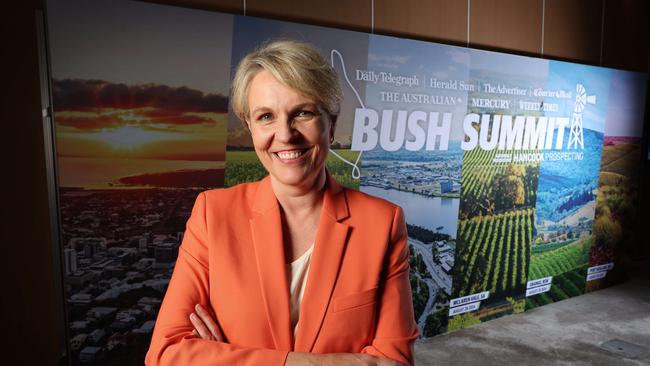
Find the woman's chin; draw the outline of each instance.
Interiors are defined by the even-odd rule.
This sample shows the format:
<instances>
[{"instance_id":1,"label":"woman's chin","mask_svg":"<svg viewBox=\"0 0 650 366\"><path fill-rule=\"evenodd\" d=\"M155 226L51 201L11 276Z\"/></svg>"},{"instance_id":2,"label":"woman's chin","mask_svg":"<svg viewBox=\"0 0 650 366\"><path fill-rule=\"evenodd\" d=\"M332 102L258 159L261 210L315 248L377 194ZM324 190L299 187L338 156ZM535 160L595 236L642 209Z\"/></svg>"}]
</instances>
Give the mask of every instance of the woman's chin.
<instances>
[{"instance_id":1,"label":"woman's chin","mask_svg":"<svg viewBox=\"0 0 650 366\"><path fill-rule=\"evenodd\" d=\"M283 169L274 171L270 173L272 177L276 182L286 186L297 187L303 187L312 185L315 181L319 174L313 171L307 171L303 168L304 169Z\"/></svg>"}]
</instances>

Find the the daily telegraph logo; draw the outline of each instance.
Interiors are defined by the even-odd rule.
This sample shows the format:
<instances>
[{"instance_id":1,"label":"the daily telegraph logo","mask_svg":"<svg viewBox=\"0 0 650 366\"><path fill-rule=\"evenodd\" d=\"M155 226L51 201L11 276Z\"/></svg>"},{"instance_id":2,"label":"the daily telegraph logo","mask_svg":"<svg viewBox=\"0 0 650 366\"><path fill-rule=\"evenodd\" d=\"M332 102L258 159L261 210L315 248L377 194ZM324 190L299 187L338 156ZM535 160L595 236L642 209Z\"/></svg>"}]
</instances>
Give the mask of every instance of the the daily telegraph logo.
<instances>
[{"instance_id":1,"label":"the daily telegraph logo","mask_svg":"<svg viewBox=\"0 0 650 366\"><path fill-rule=\"evenodd\" d=\"M522 162L548 160L583 160L584 138L582 113L587 104L596 104L596 95L588 96L583 84L577 84L572 117L555 117L495 114L486 114L468 113L463 119L464 138L459 146L466 151L478 148L485 150L496 150L505 152L496 155L495 160L499 162ZM403 148L409 151L432 150L448 150L453 115L449 112L429 112L418 110L412 111L385 109L380 112L369 108L357 108L355 112L351 151L372 151L378 146L385 151L396 151ZM567 149L563 150L564 140L568 129Z\"/></svg>"}]
</instances>

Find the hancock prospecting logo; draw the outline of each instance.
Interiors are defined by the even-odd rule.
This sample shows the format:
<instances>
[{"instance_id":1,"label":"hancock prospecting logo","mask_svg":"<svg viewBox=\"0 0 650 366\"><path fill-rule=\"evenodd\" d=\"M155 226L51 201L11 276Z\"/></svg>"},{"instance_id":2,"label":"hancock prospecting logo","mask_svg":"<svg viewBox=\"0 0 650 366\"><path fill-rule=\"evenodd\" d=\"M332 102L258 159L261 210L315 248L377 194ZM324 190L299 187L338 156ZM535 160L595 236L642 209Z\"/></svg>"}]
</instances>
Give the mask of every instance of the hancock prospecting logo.
<instances>
[{"instance_id":1,"label":"hancock prospecting logo","mask_svg":"<svg viewBox=\"0 0 650 366\"><path fill-rule=\"evenodd\" d=\"M596 95L588 95L583 84L577 84L573 112L571 117L557 117L467 113L463 120L464 137L460 144L461 149L468 151L479 147L484 150L497 150L493 161L518 163L535 162L545 160L584 160L584 135L582 114L587 104L596 104ZM422 110L409 111L403 110L384 109L380 111L370 108L366 108L358 93L348 78L343 58L339 51L331 50L331 60L333 68L336 55L340 61L344 78L358 100L360 107L355 110L351 150L360 152L356 160L352 163L335 152L331 151L337 157L352 167L352 176L355 180L360 178L359 162L363 153L379 147L385 151L397 151L403 148L409 151L432 150L448 150L452 118L452 112L430 112ZM567 149L563 151L565 133L568 126L569 130Z\"/></svg>"}]
</instances>

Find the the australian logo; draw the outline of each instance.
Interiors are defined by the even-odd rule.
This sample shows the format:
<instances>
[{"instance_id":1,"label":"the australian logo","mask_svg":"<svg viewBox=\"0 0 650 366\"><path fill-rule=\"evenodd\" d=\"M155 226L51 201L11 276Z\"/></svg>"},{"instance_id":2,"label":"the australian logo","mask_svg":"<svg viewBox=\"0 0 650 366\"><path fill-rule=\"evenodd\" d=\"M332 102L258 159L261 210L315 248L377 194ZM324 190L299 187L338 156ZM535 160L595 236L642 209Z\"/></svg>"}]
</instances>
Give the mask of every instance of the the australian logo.
<instances>
[{"instance_id":1,"label":"the australian logo","mask_svg":"<svg viewBox=\"0 0 650 366\"><path fill-rule=\"evenodd\" d=\"M557 117L467 113L462 120L464 137L460 144L461 149L468 151L479 147L484 150L500 150L495 156L495 162L531 162L545 160L582 160L584 156L584 138L582 113L586 105L596 103L596 95L587 95L583 84L577 84L573 112L571 117ZM367 151L375 149L377 145L386 151L396 151L403 148L409 151L430 150L448 150L453 114L449 112L441 112L412 111L385 109L380 112L369 108L357 108L355 112L351 151ZM566 134L568 130L568 140L564 150Z\"/></svg>"}]
</instances>

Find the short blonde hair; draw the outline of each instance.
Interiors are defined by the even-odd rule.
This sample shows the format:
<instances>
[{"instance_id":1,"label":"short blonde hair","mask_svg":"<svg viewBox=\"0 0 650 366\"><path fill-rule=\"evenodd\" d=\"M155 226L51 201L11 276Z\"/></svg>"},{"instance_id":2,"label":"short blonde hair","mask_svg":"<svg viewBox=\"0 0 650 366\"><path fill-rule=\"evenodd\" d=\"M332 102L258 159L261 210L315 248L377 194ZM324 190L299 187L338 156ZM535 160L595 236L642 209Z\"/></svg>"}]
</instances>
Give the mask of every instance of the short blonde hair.
<instances>
[{"instance_id":1,"label":"short blonde hair","mask_svg":"<svg viewBox=\"0 0 650 366\"><path fill-rule=\"evenodd\" d=\"M331 116L335 118L340 113L340 103L342 99L342 93L336 73L317 49L308 43L292 40L277 40L263 45L243 58L238 65L231 87L231 104L233 112L244 124L250 112L248 102L248 90L253 77L262 70L266 70L282 83L304 95L313 99Z\"/></svg>"}]
</instances>

